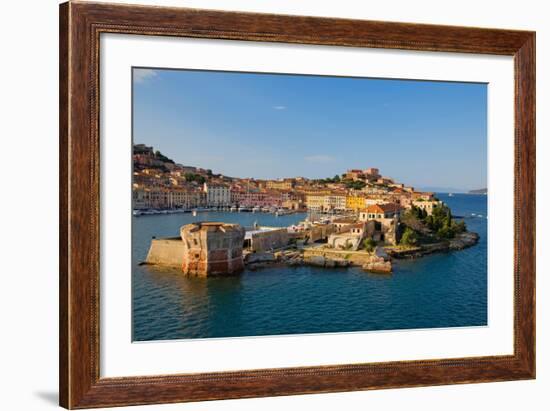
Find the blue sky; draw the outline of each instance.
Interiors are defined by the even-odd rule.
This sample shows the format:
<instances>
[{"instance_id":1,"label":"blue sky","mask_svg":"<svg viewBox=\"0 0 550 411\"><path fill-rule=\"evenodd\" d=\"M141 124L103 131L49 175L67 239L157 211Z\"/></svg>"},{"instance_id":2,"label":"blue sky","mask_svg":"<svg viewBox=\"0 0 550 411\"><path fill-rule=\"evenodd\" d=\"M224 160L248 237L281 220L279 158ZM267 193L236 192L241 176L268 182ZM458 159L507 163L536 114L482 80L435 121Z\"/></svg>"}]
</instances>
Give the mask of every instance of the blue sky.
<instances>
[{"instance_id":1,"label":"blue sky","mask_svg":"<svg viewBox=\"0 0 550 411\"><path fill-rule=\"evenodd\" d=\"M216 173L239 177L274 178L297 176L312 178L331 177L352 168L378 167L382 174L416 187L465 190L486 187L487 143L487 86L483 84L311 76L281 75L175 70L134 69L133 120L134 142L151 145L179 163L211 169Z\"/></svg>"}]
</instances>

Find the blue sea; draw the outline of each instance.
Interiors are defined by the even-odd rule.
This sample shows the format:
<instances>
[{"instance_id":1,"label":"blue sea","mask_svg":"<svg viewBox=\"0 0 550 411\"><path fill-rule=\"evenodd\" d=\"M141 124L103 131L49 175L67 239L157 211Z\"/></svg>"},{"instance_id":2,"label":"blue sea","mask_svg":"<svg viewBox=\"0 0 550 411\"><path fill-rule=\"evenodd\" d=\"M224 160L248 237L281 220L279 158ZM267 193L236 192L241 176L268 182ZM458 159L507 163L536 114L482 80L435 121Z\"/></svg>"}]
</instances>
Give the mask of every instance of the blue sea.
<instances>
[{"instance_id":1,"label":"blue sea","mask_svg":"<svg viewBox=\"0 0 550 411\"><path fill-rule=\"evenodd\" d=\"M151 237L178 236L180 226L191 222L208 220L240 223L245 226L253 225L286 226L304 219L304 213L278 217L264 213L240 213L218 212L212 213L160 215L133 217L133 271L132 275L133 309L133 340L138 341L293 334L478 326L487 325L487 195L440 194L439 198L450 206L454 215L464 216L468 229L481 235L479 244L465 250L427 256L414 260L395 260L393 275L368 274L359 268L327 269L307 266L275 268L252 271L245 270L241 275L222 278L188 278L177 271L137 265L146 259Z\"/></svg>"}]
</instances>

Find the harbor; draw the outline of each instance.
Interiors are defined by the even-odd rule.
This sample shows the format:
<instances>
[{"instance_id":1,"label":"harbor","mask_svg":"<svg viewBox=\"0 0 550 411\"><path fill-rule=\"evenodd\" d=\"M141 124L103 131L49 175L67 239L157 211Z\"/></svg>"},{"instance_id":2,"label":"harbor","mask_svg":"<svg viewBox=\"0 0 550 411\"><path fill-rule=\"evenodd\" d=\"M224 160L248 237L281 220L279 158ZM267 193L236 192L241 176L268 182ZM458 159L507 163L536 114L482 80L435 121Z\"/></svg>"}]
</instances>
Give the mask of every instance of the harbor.
<instances>
[{"instance_id":1,"label":"harbor","mask_svg":"<svg viewBox=\"0 0 550 411\"><path fill-rule=\"evenodd\" d=\"M291 227L308 218L308 213L296 213L277 217L270 213L202 212L195 217L190 213L143 216L133 218L133 291L134 339L140 341L155 339L227 337L242 335L266 335L344 331L374 330L456 326L461 324L484 325L487 319L485 286L487 281L485 269L487 262L487 211L486 196L458 194L447 200L454 213L465 217L470 231L479 233L477 245L458 252L441 252L425 255L420 258L392 258L392 275L365 271L360 264L345 263L342 267L327 249L328 259L315 258L306 264L301 261L302 255L291 249L276 251L265 261L246 260L243 270L238 275L206 277L183 275L180 266L139 265L146 260L153 236L160 238L179 237L179 227L202 220L226 222L252 228L255 224L266 227ZM323 244L314 244L306 255L320 253ZM163 313L163 321L158 321L158 311ZM354 251L341 252L343 258Z\"/></svg>"},{"instance_id":2,"label":"harbor","mask_svg":"<svg viewBox=\"0 0 550 411\"><path fill-rule=\"evenodd\" d=\"M175 214L189 213L196 215L200 213L217 212L229 212L268 213L279 216L297 213L299 211L281 208L271 207L261 207L257 206L253 207L238 206L235 205L231 206L215 206L209 207L187 208L181 208L177 207L171 208L150 208L133 210L133 216L137 217L141 216Z\"/></svg>"},{"instance_id":3,"label":"harbor","mask_svg":"<svg viewBox=\"0 0 550 411\"><path fill-rule=\"evenodd\" d=\"M368 272L391 274L393 259L418 258L428 254L461 250L476 244L479 239L478 233L466 231L454 233L452 237L447 238L435 234L416 217L420 210L413 208L402 217L398 207L384 209L379 207L383 214L357 213L336 214L318 213L308 213L304 219L288 226L260 226L256 220L251 226L198 219L193 222L180 227L180 236L168 238L152 239L146 259L141 263L169 267L180 267L184 273L189 275L208 276L238 274L247 266L254 269L264 268L276 264L321 266L327 268L357 266ZM406 241L408 227L401 221L407 221L409 225L415 224L418 231L423 231L424 240ZM276 211L274 216L295 214L290 211L282 215ZM189 265L197 266L190 271Z\"/></svg>"}]
</instances>

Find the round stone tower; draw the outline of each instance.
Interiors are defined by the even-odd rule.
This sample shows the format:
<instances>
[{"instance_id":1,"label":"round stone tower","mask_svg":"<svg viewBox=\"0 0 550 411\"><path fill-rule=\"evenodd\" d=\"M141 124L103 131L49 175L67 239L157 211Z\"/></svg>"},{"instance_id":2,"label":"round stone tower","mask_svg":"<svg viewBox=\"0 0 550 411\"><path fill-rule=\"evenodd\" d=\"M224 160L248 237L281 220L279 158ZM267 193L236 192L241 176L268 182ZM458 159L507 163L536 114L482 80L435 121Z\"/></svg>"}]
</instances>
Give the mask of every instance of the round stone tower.
<instances>
[{"instance_id":1,"label":"round stone tower","mask_svg":"<svg viewBox=\"0 0 550 411\"><path fill-rule=\"evenodd\" d=\"M202 222L184 225L180 230L180 234L184 244L183 248L184 252L182 266L182 271L187 275L208 276L234 274L243 270L244 266L242 254L242 250L245 232L244 228L237 224L230 224L218 222Z\"/></svg>"}]
</instances>

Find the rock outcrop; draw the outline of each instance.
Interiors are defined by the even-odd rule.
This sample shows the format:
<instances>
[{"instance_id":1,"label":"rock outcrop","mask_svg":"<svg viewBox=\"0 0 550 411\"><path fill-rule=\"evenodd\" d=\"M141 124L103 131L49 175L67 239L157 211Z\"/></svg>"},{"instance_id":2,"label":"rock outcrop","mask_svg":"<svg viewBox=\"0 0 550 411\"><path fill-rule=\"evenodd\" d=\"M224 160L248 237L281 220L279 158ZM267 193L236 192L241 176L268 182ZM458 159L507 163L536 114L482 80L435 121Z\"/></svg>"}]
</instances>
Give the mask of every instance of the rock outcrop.
<instances>
[{"instance_id":1,"label":"rock outcrop","mask_svg":"<svg viewBox=\"0 0 550 411\"><path fill-rule=\"evenodd\" d=\"M390 260L387 260L382 257L377 257L379 256L374 255L369 262L365 263L362 267L365 271L376 273L392 273L392 265Z\"/></svg>"},{"instance_id":2,"label":"rock outcrop","mask_svg":"<svg viewBox=\"0 0 550 411\"><path fill-rule=\"evenodd\" d=\"M479 235L474 232L465 232L460 234L459 234L449 242L449 248L452 250L461 250L468 247L475 245L479 240Z\"/></svg>"},{"instance_id":3,"label":"rock outcrop","mask_svg":"<svg viewBox=\"0 0 550 411\"><path fill-rule=\"evenodd\" d=\"M339 267L348 267L351 262L345 259L331 258L320 255L311 255L313 256L308 256L303 260L304 264L309 265L320 267L332 268Z\"/></svg>"}]
</instances>

